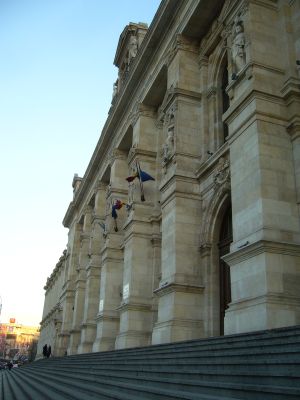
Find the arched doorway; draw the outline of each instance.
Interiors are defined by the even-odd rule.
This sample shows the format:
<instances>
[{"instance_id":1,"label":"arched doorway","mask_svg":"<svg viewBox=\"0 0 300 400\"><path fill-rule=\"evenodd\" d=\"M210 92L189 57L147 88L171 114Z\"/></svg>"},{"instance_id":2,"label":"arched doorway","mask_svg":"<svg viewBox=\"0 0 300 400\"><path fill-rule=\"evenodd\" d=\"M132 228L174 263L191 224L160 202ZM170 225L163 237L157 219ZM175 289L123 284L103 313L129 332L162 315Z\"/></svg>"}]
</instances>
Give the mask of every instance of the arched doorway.
<instances>
[{"instance_id":1,"label":"arched doorway","mask_svg":"<svg viewBox=\"0 0 300 400\"><path fill-rule=\"evenodd\" d=\"M225 312L228 307L228 305L231 301L231 290L230 273L230 269L228 265L220 258L230 252L230 244L233 240L232 233L232 213L231 206L229 206L224 214L221 226L218 245L219 251L219 277L220 299L220 335L224 335L224 322Z\"/></svg>"}]
</instances>

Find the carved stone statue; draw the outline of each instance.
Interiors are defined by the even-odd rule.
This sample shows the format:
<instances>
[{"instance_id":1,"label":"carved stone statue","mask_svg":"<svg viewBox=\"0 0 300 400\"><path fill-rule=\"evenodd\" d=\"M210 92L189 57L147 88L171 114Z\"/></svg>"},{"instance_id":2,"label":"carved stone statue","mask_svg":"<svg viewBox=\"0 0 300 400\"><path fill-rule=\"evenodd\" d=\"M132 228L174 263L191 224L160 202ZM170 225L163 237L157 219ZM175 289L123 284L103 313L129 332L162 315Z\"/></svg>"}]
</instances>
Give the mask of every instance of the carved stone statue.
<instances>
[{"instance_id":1,"label":"carved stone statue","mask_svg":"<svg viewBox=\"0 0 300 400\"><path fill-rule=\"evenodd\" d=\"M128 57L128 61L130 64L131 59L136 57L138 48L137 40L136 36L132 35L130 38L129 44Z\"/></svg>"},{"instance_id":2,"label":"carved stone statue","mask_svg":"<svg viewBox=\"0 0 300 400\"><path fill-rule=\"evenodd\" d=\"M235 73L238 73L244 67L246 62L245 47L245 36L242 21L240 20L236 20L234 24L233 31L233 35L232 48L231 50L233 63L234 65Z\"/></svg>"},{"instance_id":3,"label":"carved stone statue","mask_svg":"<svg viewBox=\"0 0 300 400\"><path fill-rule=\"evenodd\" d=\"M174 127L169 127L168 129L167 136L166 140L163 146L163 162L167 162L171 157L173 153L174 149Z\"/></svg>"},{"instance_id":4,"label":"carved stone statue","mask_svg":"<svg viewBox=\"0 0 300 400\"><path fill-rule=\"evenodd\" d=\"M118 92L118 79L115 83L114 81L113 88L113 92L112 99L113 101L116 96Z\"/></svg>"},{"instance_id":5,"label":"carved stone statue","mask_svg":"<svg viewBox=\"0 0 300 400\"><path fill-rule=\"evenodd\" d=\"M134 182L130 182L128 186L128 204L131 205L134 201L134 196L135 188L136 186Z\"/></svg>"}]
</instances>

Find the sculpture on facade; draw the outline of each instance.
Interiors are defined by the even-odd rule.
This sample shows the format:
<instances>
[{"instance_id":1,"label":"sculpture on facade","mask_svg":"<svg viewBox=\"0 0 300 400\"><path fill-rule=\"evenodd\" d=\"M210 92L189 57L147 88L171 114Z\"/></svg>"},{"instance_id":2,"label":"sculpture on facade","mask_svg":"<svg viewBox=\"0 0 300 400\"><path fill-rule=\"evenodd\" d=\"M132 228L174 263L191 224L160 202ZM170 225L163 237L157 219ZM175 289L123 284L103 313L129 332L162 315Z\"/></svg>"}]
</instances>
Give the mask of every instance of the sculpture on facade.
<instances>
[{"instance_id":1,"label":"sculpture on facade","mask_svg":"<svg viewBox=\"0 0 300 400\"><path fill-rule=\"evenodd\" d=\"M175 114L173 107L168 113L165 121L167 126L167 130L165 142L163 143L162 150L162 164L165 169L167 162L172 158L174 152L175 142L175 130L174 126Z\"/></svg>"},{"instance_id":2,"label":"sculpture on facade","mask_svg":"<svg viewBox=\"0 0 300 400\"><path fill-rule=\"evenodd\" d=\"M166 163L171 157L173 153L174 147L174 127L169 127L167 133L167 137L164 144L163 145L163 162Z\"/></svg>"},{"instance_id":3,"label":"sculpture on facade","mask_svg":"<svg viewBox=\"0 0 300 400\"><path fill-rule=\"evenodd\" d=\"M246 61L245 46L245 37L243 24L241 20L237 18L234 22L233 29L233 36L231 52L234 69L234 71L236 74L240 72L245 65Z\"/></svg>"},{"instance_id":4,"label":"sculpture on facade","mask_svg":"<svg viewBox=\"0 0 300 400\"><path fill-rule=\"evenodd\" d=\"M129 64L131 60L136 57L138 48L137 40L136 36L132 35L130 38L129 44L128 57L128 62Z\"/></svg>"},{"instance_id":5,"label":"sculpture on facade","mask_svg":"<svg viewBox=\"0 0 300 400\"><path fill-rule=\"evenodd\" d=\"M112 102L113 102L118 92L118 80L114 82L113 87Z\"/></svg>"}]
</instances>

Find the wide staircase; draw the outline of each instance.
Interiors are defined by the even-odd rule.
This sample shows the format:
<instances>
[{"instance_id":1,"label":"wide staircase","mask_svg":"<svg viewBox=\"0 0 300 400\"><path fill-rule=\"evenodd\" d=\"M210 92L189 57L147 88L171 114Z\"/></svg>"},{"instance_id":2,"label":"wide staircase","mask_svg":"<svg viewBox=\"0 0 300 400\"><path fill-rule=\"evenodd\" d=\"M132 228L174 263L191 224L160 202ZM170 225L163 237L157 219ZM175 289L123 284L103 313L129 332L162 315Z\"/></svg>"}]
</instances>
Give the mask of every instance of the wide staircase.
<instances>
[{"instance_id":1,"label":"wide staircase","mask_svg":"<svg viewBox=\"0 0 300 400\"><path fill-rule=\"evenodd\" d=\"M56 400L65 399L84 400L107 399L130 400L164 399L209 400L247 399L260 400L276 399L277 400L300 399L300 326L290 327L244 334L227 336L115 351L83 354L74 356L56 357L37 361L22 367L0 371L0 400Z\"/></svg>"}]
</instances>

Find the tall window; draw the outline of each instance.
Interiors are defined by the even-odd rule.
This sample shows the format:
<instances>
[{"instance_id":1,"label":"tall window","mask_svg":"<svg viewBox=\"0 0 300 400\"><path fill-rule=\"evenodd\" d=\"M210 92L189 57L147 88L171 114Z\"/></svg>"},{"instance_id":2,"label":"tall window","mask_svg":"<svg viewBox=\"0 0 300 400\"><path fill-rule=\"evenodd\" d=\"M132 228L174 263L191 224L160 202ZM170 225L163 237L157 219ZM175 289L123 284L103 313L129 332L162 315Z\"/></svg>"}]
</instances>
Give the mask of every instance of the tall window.
<instances>
[{"instance_id":1,"label":"tall window","mask_svg":"<svg viewBox=\"0 0 300 400\"><path fill-rule=\"evenodd\" d=\"M222 77L222 87L221 85L222 93L222 114L223 114L228 110L230 103L228 94L226 92L226 88L228 85L228 74L227 65L224 66ZM223 123L223 142L225 142L225 141L228 136L228 127L226 123Z\"/></svg>"},{"instance_id":2,"label":"tall window","mask_svg":"<svg viewBox=\"0 0 300 400\"><path fill-rule=\"evenodd\" d=\"M222 256L230 252L230 244L233 240L232 233L232 214L231 207L228 208L223 218L220 231L219 244L218 242L220 262L219 263L220 294L220 335L224 335L224 322L225 312L228 307L228 305L231 301L231 292L230 273L230 269L228 265L221 259Z\"/></svg>"}]
</instances>

